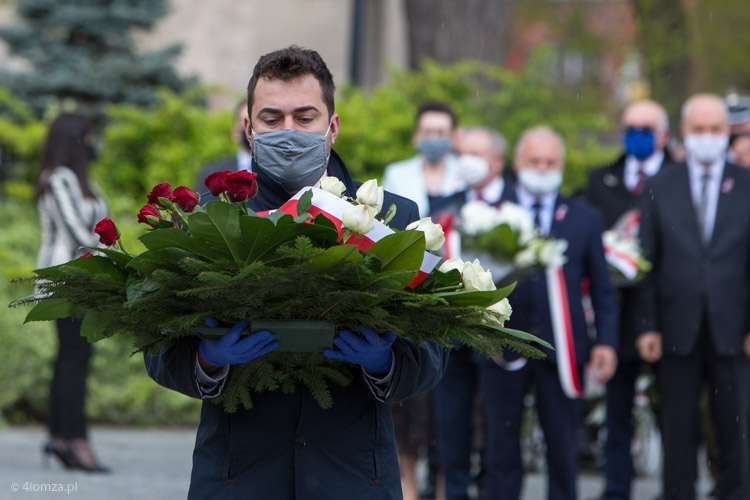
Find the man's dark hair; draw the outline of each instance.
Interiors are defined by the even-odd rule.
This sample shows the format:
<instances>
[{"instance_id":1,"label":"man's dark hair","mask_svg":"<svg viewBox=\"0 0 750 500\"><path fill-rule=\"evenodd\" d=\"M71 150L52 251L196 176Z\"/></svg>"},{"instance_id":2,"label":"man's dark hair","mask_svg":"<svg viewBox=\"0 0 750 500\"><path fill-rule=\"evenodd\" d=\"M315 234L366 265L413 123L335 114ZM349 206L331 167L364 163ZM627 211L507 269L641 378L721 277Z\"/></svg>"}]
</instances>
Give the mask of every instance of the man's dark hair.
<instances>
[{"instance_id":1,"label":"man's dark hair","mask_svg":"<svg viewBox=\"0 0 750 500\"><path fill-rule=\"evenodd\" d=\"M335 87L332 76L326 64L317 51L301 48L294 45L287 48L278 50L261 56L254 68L252 76L248 84L247 93L247 99L248 113L252 121L252 115L251 111L254 98L254 91L258 81L261 77L271 79L279 79L286 82L306 75L311 74L317 79L321 87L323 100L328 110L329 119L334 112L334 95Z\"/></svg>"},{"instance_id":2,"label":"man's dark hair","mask_svg":"<svg viewBox=\"0 0 750 500\"><path fill-rule=\"evenodd\" d=\"M457 125L457 117L451 106L443 102L433 101L429 101L421 104L417 112L415 123L415 128L417 128L421 117L424 113L433 112L443 113L449 115L451 119L451 128L455 128Z\"/></svg>"}]
</instances>

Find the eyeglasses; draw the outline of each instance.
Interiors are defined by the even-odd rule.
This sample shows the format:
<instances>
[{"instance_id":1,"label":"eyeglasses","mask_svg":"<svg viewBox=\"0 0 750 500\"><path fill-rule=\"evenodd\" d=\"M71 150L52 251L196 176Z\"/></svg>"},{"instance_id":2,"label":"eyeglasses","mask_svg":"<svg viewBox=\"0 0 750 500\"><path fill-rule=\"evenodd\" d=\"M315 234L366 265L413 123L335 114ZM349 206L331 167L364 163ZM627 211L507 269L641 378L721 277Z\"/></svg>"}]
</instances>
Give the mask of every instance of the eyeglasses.
<instances>
[{"instance_id":1,"label":"eyeglasses","mask_svg":"<svg viewBox=\"0 0 750 500\"><path fill-rule=\"evenodd\" d=\"M627 126L624 131L627 133L630 132L638 132L642 133L655 134L656 130L650 127L639 127Z\"/></svg>"}]
</instances>

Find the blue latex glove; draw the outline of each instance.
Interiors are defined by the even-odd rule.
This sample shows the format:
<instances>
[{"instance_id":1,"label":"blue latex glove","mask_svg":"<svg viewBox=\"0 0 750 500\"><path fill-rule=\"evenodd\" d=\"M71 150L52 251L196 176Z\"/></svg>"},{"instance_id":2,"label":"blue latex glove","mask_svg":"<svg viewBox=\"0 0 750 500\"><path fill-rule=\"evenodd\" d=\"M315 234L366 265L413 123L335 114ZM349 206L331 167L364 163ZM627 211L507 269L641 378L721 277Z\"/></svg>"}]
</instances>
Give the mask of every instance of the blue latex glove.
<instances>
[{"instance_id":1,"label":"blue latex glove","mask_svg":"<svg viewBox=\"0 0 750 500\"><path fill-rule=\"evenodd\" d=\"M340 331L333 341L338 350L326 349L323 352L326 357L346 361L360 365L369 373L378 375L388 373L391 367L393 358L391 347L397 337L394 332L387 332L381 335L369 328L359 328L360 332L364 335L364 339L347 330Z\"/></svg>"},{"instance_id":2,"label":"blue latex glove","mask_svg":"<svg viewBox=\"0 0 750 500\"><path fill-rule=\"evenodd\" d=\"M251 334L240 340L241 333L249 326L246 321L239 321L224 336L216 340L202 340L199 345L199 350L204 359L211 364L218 367L226 365L240 364L249 362L275 349L279 345L271 332L264 330ZM213 318L206 318L206 325L210 327L217 327L217 322Z\"/></svg>"}]
</instances>

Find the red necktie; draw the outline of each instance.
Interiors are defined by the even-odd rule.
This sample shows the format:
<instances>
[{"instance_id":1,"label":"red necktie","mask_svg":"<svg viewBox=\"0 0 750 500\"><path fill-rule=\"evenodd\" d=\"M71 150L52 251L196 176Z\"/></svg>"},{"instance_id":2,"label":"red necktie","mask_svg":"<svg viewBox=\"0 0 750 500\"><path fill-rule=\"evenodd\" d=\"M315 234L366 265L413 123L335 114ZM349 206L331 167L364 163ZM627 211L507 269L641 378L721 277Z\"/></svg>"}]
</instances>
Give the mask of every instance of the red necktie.
<instances>
[{"instance_id":1,"label":"red necktie","mask_svg":"<svg viewBox=\"0 0 750 500\"><path fill-rule=\"evenodd\" d=\"M643 162L639 162L639 166L637 174L637 182L631 192L635 196L639 196L642 194L647 176L644 170Z\"/></svg>"}]
</instances>

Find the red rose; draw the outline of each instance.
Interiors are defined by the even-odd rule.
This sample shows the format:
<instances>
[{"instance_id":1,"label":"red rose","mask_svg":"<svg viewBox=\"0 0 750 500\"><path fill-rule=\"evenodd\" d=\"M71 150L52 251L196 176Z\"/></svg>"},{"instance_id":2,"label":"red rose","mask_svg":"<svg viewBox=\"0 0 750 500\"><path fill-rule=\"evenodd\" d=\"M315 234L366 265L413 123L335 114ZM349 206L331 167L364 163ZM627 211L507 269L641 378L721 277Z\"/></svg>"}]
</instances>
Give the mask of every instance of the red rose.
<instances>
[{"instance_id":1,"label":"red rose","mask_svg":"<svg viewBox=\"0 0 750 500\"><path fill-rule=\"evenodd\" d=\"M210 191L213 196L220 196L218 195L226 190L226 183L225 183L227 176L232 173L229 171L220 171L211 174L207 176L204 182L205 185Z\"/></svg>"},{"instance_id":2,"label":"red rose","mask_svg":"<svg viewBox=\"0 0 750 500\"><path fill-rule=\"evenodd\" d=\"M112 246L117 242L119 235L116 227L113 221L108 218L104 218L96 224L94 231L100 237L99 241L106 246Z\"/></svg>"},{"instance_id":3,"label":"red rose","mask_svg":"<svg viewBox=\"0 0 750 500\"><path fill-rule=\"evenodd\" d=\"M159 203L159 198L165 198L174 201L173 197L173 193L171 187L168 183L162 183L155 186L154 187L151 192L148 196L148 202L155 205L162 206L160 202Z\"/></svg>"},{"instance_id":4,"label":"red rose","mask_svg":"<svg viewBox=\"0 0 750 500\"><path fill-rule=\"evenodd\" d=\"M95 256L90 252L87 252L85 253L78 258L83 258Z\"/></svg>"},{"instance_id":5,"label":"red rose","mask_svg":"<svg viewBox=\"0 0 750 500\"><path fill-rule=\"evenodd\" d=\"M229 173L226 177L225 181L227 194L232 202L239 202L244 201L256 195L258 190L257 178L257 174L249 172L245 170Z\"/></svg>"},{"instance_id":6,"label":"red rose","mask_svg":"<svg viewBox=\"0 0 750 500\"><path fill-rule=\"evenodd\" d=\"M188 188L184 186L178 186L173 192L173 201L178 204L183 211L187 212L191 212L195 207L198 203L198 199L195 193L194 193Z\"/></svg>"},{"instance_id":7,"label":"red rose","mask_svg":"<svg viewBox=\"0 0 750 500\"><path fill-rule=\"evenodd\" d=\"M137 223L144 223L149 225L153 227L158 227L158 224L151 221L146 216L152 216L161 219L161 215L157 208L154 205L148 204L143 206L139 212L137 218Z\"/></svg>"}]
</instances>

